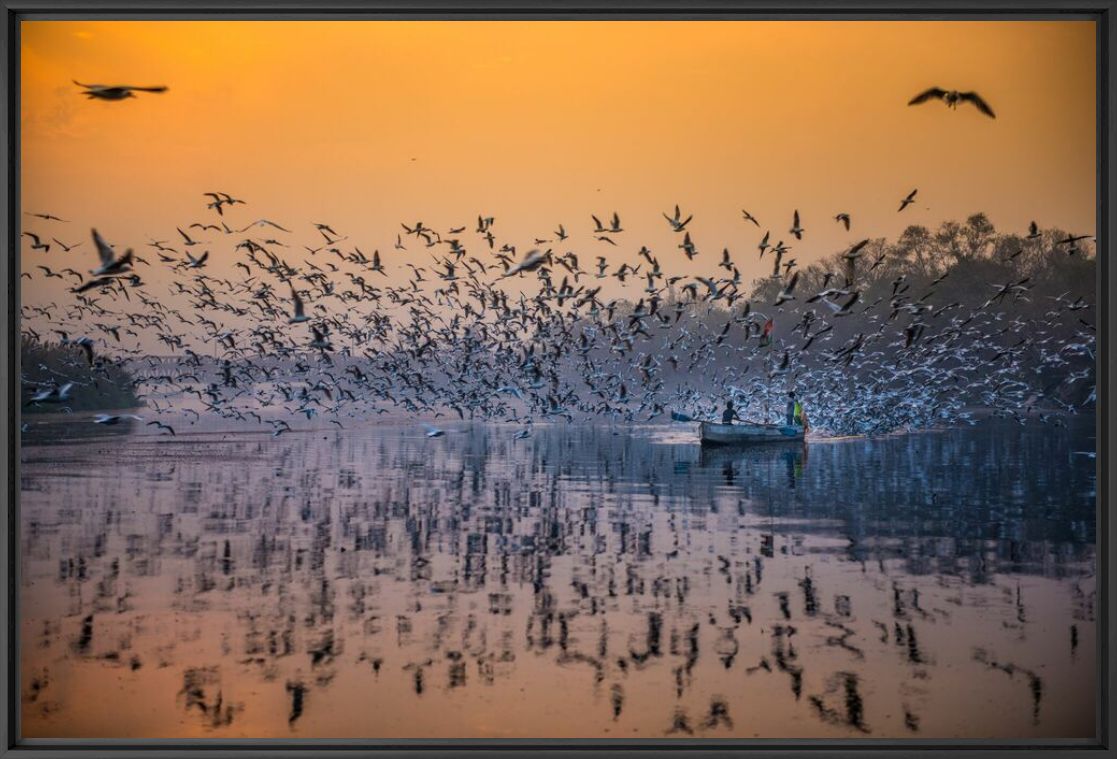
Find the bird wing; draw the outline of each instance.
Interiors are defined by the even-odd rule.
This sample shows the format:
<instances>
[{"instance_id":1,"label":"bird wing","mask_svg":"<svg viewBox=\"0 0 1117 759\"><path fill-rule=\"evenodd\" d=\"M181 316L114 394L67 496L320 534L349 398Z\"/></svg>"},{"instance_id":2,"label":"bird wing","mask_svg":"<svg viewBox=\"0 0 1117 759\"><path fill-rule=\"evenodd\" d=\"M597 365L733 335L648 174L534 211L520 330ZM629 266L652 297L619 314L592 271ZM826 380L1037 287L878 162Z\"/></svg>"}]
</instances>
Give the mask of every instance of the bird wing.
<instances>
[{"instance_id":1,"label":"bird wing","mask_svg":"<svg viewBox=\"0 0 1117 759\"><path fill-rule=\"evenodd\" d=\"M935 98L941 99L945 96L946 91L937 87L932 87L914 97L909 101L908 105L914 105L923 103L930 99Z\"/></svg>"},{"instance_id":2,"label":"bird wing","mask_svg":"<svg viewBox=\"0 0 1117 759\"><path fill-rule=\"evenodd\" d=\"M115 256L113 249L102 239L96 229L92 229L92 233L93 239L97 248L102 266L104 266L112 263Z\"/></svg>"},{"instance_id":3,"label":"bird wing","mask_svg":"<svg viewBox=\"0 0 1117 759\"><path fill-rule=\"evenodd\" d=\"M972 102L981 112L990 117L996 119L995 114L989 105L975 92L966 92L958 94L960 100Z\"/></svg>"},{"instance_id":4,"label":"bird wing","mask_svg":"<svg viewBox=\"0 0 1117 759\"><path fill-rule=\"evenodd\" d=\"M870 239L865 239L852 246L851 249L847 252L846 256L851 258L857 255L859 251L865 247L869 243Z\"/></svg>"},{"instance_id":5,"label":"bird wing","mask_svg":"<svg viewBox=\"0 0 1117 759\"><path fill-rule=\"evenodd\" d=\"M161 93L167 91L168 87L164 86L126 86L121 89L133 91L140 91L156 93Z\"/></svg>"}]
</instances>

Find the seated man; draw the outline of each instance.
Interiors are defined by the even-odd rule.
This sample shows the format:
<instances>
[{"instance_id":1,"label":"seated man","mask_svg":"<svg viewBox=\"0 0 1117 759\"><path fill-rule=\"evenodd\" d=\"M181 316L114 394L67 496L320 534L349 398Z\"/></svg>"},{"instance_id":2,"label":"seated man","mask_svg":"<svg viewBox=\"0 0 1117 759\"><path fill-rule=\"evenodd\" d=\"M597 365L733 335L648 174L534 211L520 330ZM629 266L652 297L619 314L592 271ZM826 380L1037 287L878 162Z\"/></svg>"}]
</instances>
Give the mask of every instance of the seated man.
<instances>
[{"instance_id":1,"label":"seated man","mask_svg":"<svg viewBox=\"0 0 1117 759\"><path fill-rule=\"evenodd\" d=\"M728 400L722 416L722 424L732 424L734 420L738 418L733 404L732 400Z\"/></svg>"}]
</instances>

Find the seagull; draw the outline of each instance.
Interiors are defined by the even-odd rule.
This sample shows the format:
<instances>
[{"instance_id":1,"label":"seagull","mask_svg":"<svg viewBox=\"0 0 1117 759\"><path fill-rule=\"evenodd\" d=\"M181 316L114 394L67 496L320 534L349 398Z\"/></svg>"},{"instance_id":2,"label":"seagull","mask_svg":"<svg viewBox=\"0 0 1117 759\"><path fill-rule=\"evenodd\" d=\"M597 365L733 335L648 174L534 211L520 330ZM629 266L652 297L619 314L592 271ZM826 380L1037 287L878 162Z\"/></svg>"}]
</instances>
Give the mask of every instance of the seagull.
<instances>
[{"instance_id":1,"label":"seagull","mask_svg":"<svg viewBox=\"0 0 1117 759\"><path fill-rule=\"evenodd\" d=\"M141 417L131 414L114 415L106 414L97 414L93 419L94 423L104 425L115 425L126 419L131 419L137 421L143 421Z\"/></svg>"},{"instance_id":2,"label":"seagull","mask_svg":"<svg viewBox=\"0 0 1117 759\"><path fill-rule=\"evenodd\" d=\"M61 222L68 223L68 220L62 219L49 213L45 213L25 212L26 215L30 215L48 221L52 220Z\"/></svg>"},{"instance_id":3,"label":"seagull","mask_svg":"<svg viewBox=\"0 0 1117 759\"><path fill-rule=\"evenodd\" d=\"M213 202L207 204L207 208L215 209L219 215L223 215L222 206L225 205L246 204L246 201L234 198L227 193L221 192L206 192L202 195L213 198Z\"/></svg>"},{"instance_id":4,"label":"seagull","mask_svg":"<svg viewBox=\"0 0 1117 759\"><path fill-rule=\"evenodd\" d=\"M445 435L445 431L431 425L427 424L423 424L423 426L426 431L425 436L429 438L433 438L440 437Z\"/></svg>"},{"instance_id":5,"label":"seagull","mask_svg":"<svg viewBox=\"0 0 1117 759\"><path fill-rule=\"evenodd\" d=\"M314 338L310 345L310 347L322 350L324 351L332 349L332 345L329 340L328 336L315 327L311 327Z\"/></svg>"},{"instance_id":6,"label":"seagull","mask_svg":"<svg viewBox=\"0 0 1117 759\"><path fill-rule=\"evenodd\" d=\"M848 300L843 304L838 304L824 298L823 301L833 312L833 316L844 316L850 314L852 306L860 299L860 291L853 291L849 296Z\"/></svg>"},{"instance_id":7,"label":"seagull","mask_svg":"<svg viewBox=\"0 0 1117 759\"><path fill-rule=\"evenodd\" d=\"M169 432L171 436L175 436L175 431L170 425L160 422L156 420L156 421L147 422L147 426L151 426L153 425L162 430L166 432Z\"/></svg>"},{"instance_id":8,"label":"seagull","mask_svg":"<svg viewBox=\"0 0 1117 759\"><path fill-rule=\"evenodd\" d=\"M167 86L157 86L147 87L124 85L85 84L72 80L74 84L87 90L82 93L92 99L100 99L108 101L117 101L136 96L134 92L139 91L143 92L160 93L167 91Z\"/></svg>"},{"instance_id":9,"label":"seagull","mask_svg":"<svg viewBox=\"0 0 1117 759\"><path fill-rule=\"evenodd\" d=\"M75 383L70 382L58 387L53 386L39 391L29 400L27 405L35 403L59 403L71 400L71 391Z\"/></svg>"},{"instance_id":10,"label":"seagull","mask_svg":"<svg viewBox=\"0 0 1117 759\"><path fill-rule=\"evenodd\" d=\"M68 252L74 248L82 244L81 242L74 243L69 245L57 239L52 237L52 241L57 244L62 248L64 252Z\"/></svg>"},{"instance_id":11,"label":"seagull","mask_svg":"<svg viewBox=\"0 0 1117 759\"><path fill-rule=\"evenodd\" d=\"M130 270L134 252L130 248L121 256L117 258L115 252L101 237L96 229L92 229L93 240L97 248L101 264L97 269L91 270L92 275L98 276L121 273Z\"/></svg>"},{"instance_id":12,"label":"seagull","mask_svg":"<svg viewBox=\"0 0 1117 759\"><path fill-rule=\"evenodd\" d=\"M800 240L802 239L802 233L804 230L800 225L800 218L797 208L794 212L793 224L789 231L793 235Z\"/></svg>"},{"instance_id":13,"label":"seagull","mask_svg":"<svg viewBox=\"0 0 1117 759\"><path fill-rule=\"evenodd\" d=\"M536 270L549 261L551 254L551 250L541 251L537 249L533 249L526 254L523 260L522 260L508 270L500 279L508 277L524 272L531 272Z\"/></svg>"},{"instance_id":14,"label":"seagull","mask_svg":"<svg viewBox=\"0 0 1117 759\"><path fill-rule=\"evenodd\" d=\"M759 223L755 217L751 213L746 210L742 209L743 219L752 223L759 228Z\"/></svg>"},{"instance_id":15,"label":"seagull","mask_svg":"<svg viewBox=\"0 0 1117 759\"><path fill-rule=\"evenodd\" d=\"M1026 239L1030 240L1037 239L1041 236L1037 223L1034 220L1029 223L1029 233L1026 238Z\"/></svg>"},{"instance_id":16,"label":"seagull","mask_svg":"<svg viewBox=\"0 0 1117 759\"><path fill-rule=\"evenodd\" d=\"M850 231L851 219L849 213L838 213L834 218L836 222L842 223L847 231Z\"/></svg>"},{"instance_id":17,"label":"seagull","mask_svg":"<svg viewBox=\"0 0 1117 759\"><path fill-rule=\"evenodd\" d=\"M770 231L766 231L765 235L758 245L760 253L760 257L762 260L765 250L770 247L769 243Z\"/></svg>"},{"instance_id":18,"label":"seagull","mask_svg":"<svg viewBox=\"0 0 1117 759\"><path fill-rule=\"evenodd\" d=\"M238 234L242 233L255 226L270 226L289 234L292 231L272 221L265 218L262 218L252 222L241 229L235 230Z\"/></svg>"},{"instance_id":19,"label":"seagull","mask_svg":"<svg viewBox=\"0 0 1117 759\"><path fill-rule=\"evenodd\" d=\"M182 265L186 268L194 268L192 269L202 268L207 260L209 255L209 251L205 251L200 257L196 259L188 253L186 253L188 261Z\"/></svg>"},{"instance_id":20,"label":"seagull","mask_svg":"<svg viewBox=\"0 0 1117 759\"><path fill-rule=\"evenodd\" d=\"M674 209L674 217L669 216L665 213L662 214L675 232L683 231L686 226L693 218L693 214L689 215L685 220L681 220L681 213L680 208L677 204Z\"/></svg>"},{"instance_id":21,"label":"seagull","mask_svg":"<svg viewBox=\"0 0 1117 759\"><path fill-rule=\"evenodd\" d=\"M82 349L86 356L88 363L92 366L94 362L93 342L88 336L84 336L73 342L73 344L78 346Z\"/></svg>"},{"instance_id":22,"label":"seagull","mask_svg":"<svg viewBox=\"0 0 1117 759\"><path fill-rule=\"evenodd\" d=\"M907 206L913 204L916 195L918 191L917 189L913 189L901 202L898 212L902 212Z\"/></svg>"},{"instance_id":23,"label":"seagull","mask_svg":"<svg viewBox=\"0 0 1117 759\"><path fill-rule=\"evenodd\" d=\"M677 246L679 248L683 250L688 259L693 259L698 253L698 252L690 237L689 232L685 232L683 242Z\"/></svg>"},{"instance_id":24,"label":"seagull","mask_svg":"<svg viewBox=\"0 0 1117 759\"><path fill-rule=\"evenodd\" d=\"M29 232L22 232L22 235L32 238L32 249L40 249L48 253L50 249L50 245L42 242L40 238L36 234Z\"/></svg>"},{"instance_id":25,"label":"seagull","mask_svg":"<svg viewBox=\"0 0 1117 759\"><path fill-rule=\"evenodd\" d=\"M781 306L784 302L794 299L793 292L798 281L799 273L797 270L793 274L789 282L778 294L774 306Z\"/></svg>"},{"instance_id":26,"label":"seagull","mask_svg":"<svg viewBox=\"0 0 1117 759\"><path fill-rule=\"evenodd\" d=\"M936 87L932 87L909 100L908 106L921 104L931 99L938 99L945 103L950 109L955 109L960 102L969 102L976 106L979 111L988 116L995 119L995 115L989 104L975 92L960 92L956 90L946 90Z\"/></svg>"},{"instance_id":27,"label":"seagull","mask_svg":"<svg viewBox=\"0 0 1117 759\"><path fill-rule=\"evenodd\" d=\"M294 308L294 314L289 320L290 324L300 323L310 321L310 317L306 316L304 312L304 304L294 287L293 283L290 283Z\"/></svg>"}]
</instances>

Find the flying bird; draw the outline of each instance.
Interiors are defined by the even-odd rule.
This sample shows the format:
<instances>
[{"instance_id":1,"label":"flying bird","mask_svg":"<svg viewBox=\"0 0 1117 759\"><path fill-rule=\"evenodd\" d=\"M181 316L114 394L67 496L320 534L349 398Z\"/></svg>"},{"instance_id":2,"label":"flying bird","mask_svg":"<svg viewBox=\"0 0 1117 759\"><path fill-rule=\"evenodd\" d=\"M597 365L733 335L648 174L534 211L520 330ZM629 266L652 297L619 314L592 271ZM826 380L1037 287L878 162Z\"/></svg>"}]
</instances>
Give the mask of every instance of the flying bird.
<instances>
[{"instance_id":1,"label":"flying bird","mask_svg":"<svg viewBox=\"0 0 1117 759\"><path fill-rule=\"evenodd\" d=\"M37 235L26 231L21 234L32 239L32 249L40 249L45 251L43 252L49 252L50 248L50 243L43 243Z\"/></svg>"},{"instance_id":2,"label":"flying bird","mask_svg":"<svg viewBox=\"0 0 1117 759\"><path fill-rule=\"evenodd\" d=\"M802 233L804 230L800 225L800 219L798 210L794 210L793 224L789 231L793 235L800 240L802 239Z\"/></svg>"},{"instance_id":3,"label":"flying bird","mask_svg":"<svg viewBox=\"0 0 1117 759\"><path fill-rule=\"evenodd\" d=\"M921 104L932 99L938 99L945 103L950 109L955 109L959 103L970 102L980 111L991 118L996 118L992 109L985 100L975 92L960 92L956 90L946 90L936 87L932 87L909 100L908 106Z\"/></svg>"},{"instance_id":4,"label":"flying bird","mask_svg":"<svg viewBox=\"0 0 1117 759\"><path fill-rule=\"evenodd\" d=\"M98 251L100 262L100 266L90 272L96 276L122 273L130 269L133 256L133 251L129 247L123 255L118 258L112 248L102 239L97 230L93 228L92 233L93 239Z\"/></svg>"},{"instance_id":5,"label":"flying bird","mask_svg":"<svg viewBox=\"0 0 1117 759\"><path fill-rule=\"evenodd\" d=\"M68 220L62 219L49 213L45 213L25 212L25 214L36 217L41 219L50 221L51 220L68 223Z\"/></svg>"},{"instance_id":6,"label":"flying bird","mask_svg":"<svg viewBox=\"0 0 1117 759\"><path fill-rule=\"evenodd\" d=\"M109 101L118 101L135 96L136 91L142 92L161 93L167 91L167 86L154 86L148 87L124 85L85 84L72 80L74 84L85 89L84 95L92 99L99 99Z\"/></svg>"},{"instance_id":7,"label":"flying bird","mask_svg":"<svg viewBox=\"0 0 1117 759\"><path fill-rule=\"evenodd\" d=\"M898 212L902 212L907 206L913 204L916 195L918 191L917 189L913 189L901 202Z\"/></svg>"},{"instance_id":8,"label":"flying bird","mask_svg":"<svg viewBox=\"0 0 1117 759\"><path fill-rule=\"evenodd\" d=\"M674 216L668 216L665 212L663 215L675 232L683 231L687 224L692 220L693 216L691 213L684 221L681 217L680 207L677 204L674 209Z\"/></svg>"},{"instance_id":9,"label":"flying bird","mask_svg":"<svg viewBox=\"0 0 1117 759\"><path fill-rule=\"evenodd\" d=\"M294 314L289 320L290 324L305 322L309 321L310 317L306 316L304 312L304 304L294 287L293 283L289 283L291 287L292 298L293 302Z\"/></svg>"}]
</instances>

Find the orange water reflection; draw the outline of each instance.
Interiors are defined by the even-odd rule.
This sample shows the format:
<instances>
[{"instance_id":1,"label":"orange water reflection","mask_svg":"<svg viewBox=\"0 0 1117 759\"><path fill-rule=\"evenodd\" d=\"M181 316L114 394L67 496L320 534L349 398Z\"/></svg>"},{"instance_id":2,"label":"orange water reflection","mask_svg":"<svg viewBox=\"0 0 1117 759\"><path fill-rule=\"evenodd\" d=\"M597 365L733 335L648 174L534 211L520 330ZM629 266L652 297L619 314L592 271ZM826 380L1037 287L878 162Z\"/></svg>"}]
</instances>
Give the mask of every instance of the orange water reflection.
<instances>
[{"instance_id":1,"label":"orange water reflection","mask_svg":"<svg viewBox=\"0 0 1117 759\"><path fill-rule=\"evenodd\" d=\"M811 445L809 463L797 446L702 453L688 428L544 427L516 442L508 426L463 426L434 441L409 425L291 433L276 439L253 432L209 432L157 438L138 426L105 436L63 440L51 433L24 441L22 478L22 728L25 737L913 737L1090 737L1094 731L1095 599L1091 459L1072 453L1086 443L1075 431L993 425L965 431Z\"/></svg>"}]
</instances>

